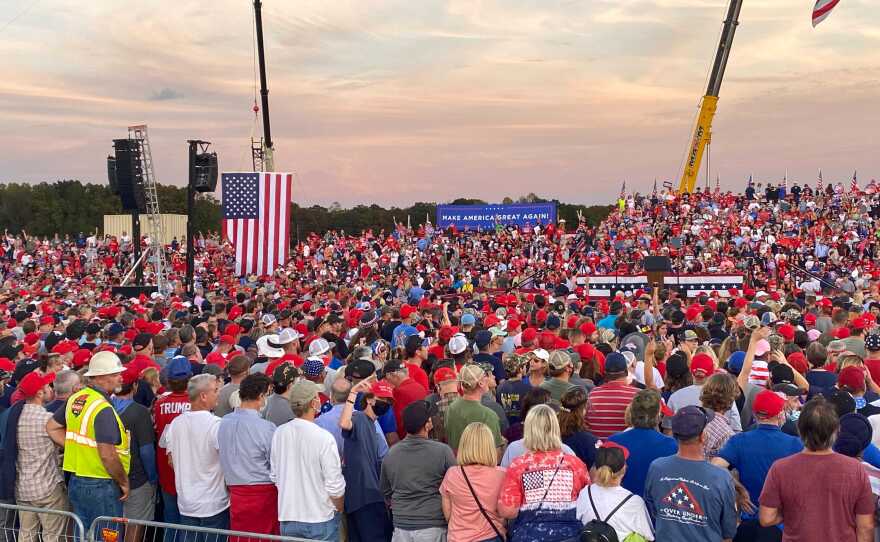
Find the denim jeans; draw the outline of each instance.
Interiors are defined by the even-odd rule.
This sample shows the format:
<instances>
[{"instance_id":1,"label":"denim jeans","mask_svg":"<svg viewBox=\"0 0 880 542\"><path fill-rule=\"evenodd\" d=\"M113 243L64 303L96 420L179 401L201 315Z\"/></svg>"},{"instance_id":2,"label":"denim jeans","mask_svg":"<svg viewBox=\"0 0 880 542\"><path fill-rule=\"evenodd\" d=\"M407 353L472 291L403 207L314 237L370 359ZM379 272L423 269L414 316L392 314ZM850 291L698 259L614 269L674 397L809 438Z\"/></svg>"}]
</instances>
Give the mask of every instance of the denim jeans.
<instances>
[{"instance_id":1,"label":"denim jeans","mask_svg":"<svg viewBox=\"0 0 880 542\"><path fill-rule=\"evenodd\" d=\"M69 483L68 496L73 513L80 518L84 527L88 530L95 519L100 516L123 517L123 504L120 500L121 494L119 487L114 480L110 479L89 478L72 475ZM96 525L95 540L103 540L104 529L118 532L118 524L114 523Z\"/></svg>"},{"instance_id":2,"label":"denim jeans","mask_svg":"<svg viewBox=\"0 0 880 542\"><path fill-rule=\"evenodd\" d=\"M227 530L229 529L229 508L213 516L205 517L196 517L186 516L181 514L179 524L182 525ZM227 538L225 535L206 534L180 530L175 540L182 542L205 542L209 540L212 542L226 542Z\"/></svg>"},{"instance_id":3,"label":"denim jeans","mask_svg":"<svg viewBox=\"0 0 880 542\"><path fill-rule=\"evenodd\" d=\"M161 521L167 523L176 524L180 524L180 516L177 504L177 499L176 495L167 494L164 490L161 490L162 510ZM174 542L175 531L172 529L164 529L163 542Z\"/></svg>"},{"instance_id":4,"label":"denim jeans","mask_svg":"<svg viewBox=\"0 0 880 542\"><path fill-rule=\"evenodd\" d=\"M281 535L323 541L330 541L335 542L339 540L340 518L340 514L336 513L334 518L325 522L317 523L311 523L292 521L282 521L280 524Z\"/></svg>"}]
</instances>

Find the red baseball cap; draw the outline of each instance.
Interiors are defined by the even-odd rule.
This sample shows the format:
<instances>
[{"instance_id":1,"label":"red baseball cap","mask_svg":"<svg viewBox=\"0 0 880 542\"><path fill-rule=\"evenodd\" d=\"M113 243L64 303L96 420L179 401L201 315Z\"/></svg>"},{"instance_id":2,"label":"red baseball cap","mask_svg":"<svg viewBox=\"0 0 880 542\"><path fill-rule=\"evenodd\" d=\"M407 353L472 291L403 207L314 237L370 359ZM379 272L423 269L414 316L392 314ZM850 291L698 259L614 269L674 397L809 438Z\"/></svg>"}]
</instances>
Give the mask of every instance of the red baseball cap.
<instances>
[{"instance_id":1,"label":"red baseball cap","mask_svg":"<svg viewBox=\"0 0 880 542\"><path fill-rule=\"evenodd\" d=\"M692 357L690 369L692 374L696 375L701 372L705 377L713 374L715 370L714 362L710 356L703 353L699 353Z\"/></svg>"},{"instance_id":2,"label":"red baseball cap","mask_svg":"<svg viewBox=\"0 0 880 542\"><path fill-rule=\"evenodd\" d=\"M74 352L79 349L78 345L73 341L66 340L60 342L52 348L52 353L59 354L63 355L69 353Z\"/></svg>"},{"instance_id":3,"label":"red baseball cap","mask_svg":"<svg viewBox=\"0 0 880 542\"><path fill-rule=\"evenodd\" d=\"M46 375L39 374L39 371L30 371L22 380L19 385L19 389L26 398L34 397L37 393L47 385L51 383L55 380L55 373L50 373Z\"/></svg>"},{"instance_id":4,"label":"red baseball cap","mask_svg":"<svg viewBox=\"0 0 880 542\"><path fill-rule=\"evenodd\" d=\"M840 328L839 328L835 331L834 336L837 339L844 339L850 337L851 333L848 327L842 327Z\"/></svg>"},{"instance_id":5,"label":"red baseball cap","mask_svg":"<svg viewBox=\"0 0 880 542\"><path fill-rule=\"evenodd\" d=\"M778 334L784 338L786 342L793 342L795 335L795 328L791 324L787 324L780 325L777 329Z\"/></svg>"},{"instance_id":6,"label":"red baseball cap","mask_svg":"<svg viewBox=\"0 0 880 542\"><path fill-rule=\"evenodd\" d=\"M71 362L73 368L78 369L86 365L89 361L92 355L91 351L87 349L80 349L75 352Z\"/></svg>"},{"instance_id":7,"label":"red baseball cap","mask_svg":"<svg viewBox=\"0 0 880 542\"><path fill-rule=\"evenodd\" d=\"M433 380L435 384L440 384L447 381L453 381L457 380L457 376L455 372L452 368L448 367L441 367L434 372Z\"/></svg>"},{"instance_id":8,"label":"red baseball cap","mask_svg":"<svg viewBox=\"0 0 880 542\"><path fill-rule=\"evenodd\" d=\"M16 366L9 358L4 357L0 357L0 370L4 370L12 374L15 370Z\"/></svg>"},{"instance_id":9,"label":"red baseball cap","mask_svg":"<svg viewBox=\"0 0 880 542\"><path fill-rule=\"evenodd\" d=\"M524 330L521 335L521 343L532 343L536 340L537 336L537 329L529 327Z\"/></svg>"},{"instance_id":10,"label":"red baseball cap","mask_svg":"<svg viewBox=\"0 0 880 542\"><path fill-rule=\"evenodd\" d=\"M597 330L596 325L592 322L587 321L579 327L584 334L584 335L588 337L593 334Z\"/></svg>"},{"instance_id":11,"label":"red baseball cap","mask_svg":"<svg viewBox=\"0 0 880 542\"><path fill-rule=\"evenodd\" d=\"M817 318L815 314L811 313L808 313L804 315L803 319L806 326L812 326L816 324Z\"/></svg>"},{"instance_id":12,"label":"red baseball cap","mask_svg":"<svg viewBox=\"0 0 880 542\"><path fill-rule=\"evenodd\" d=\"M387 383L383 381L376 381L371 385L370 392L377 397L386 398L393 398L393 388Z\"/></svg>"},{"instance_id":13,"label":"red baseball cap","mask_svg":"<svg viewBox=\"0 0 880 542\"><path fill-rule=\"evenodd\" d=\"M865 376L865 372L861 367L855 366L847 366L838 374L838 385L842 387L845 386L854 391L863 391L866 389Z\"/></svg>"},{"instance_id":14,"label":"red baseball cap","mask_svg":"<svg viewBox=\"0 0 880 542\"><path fill-rule=\"evenodd\" d=\"M234 336L241 333L242 329L238 324L234 323L227 325L224 331L224 335Z\"/></svg>"},{"instance_id":15,"label":"red baseball cap","mask_svg":"<svg viewBox=\"0 0 880 542\"><path fill-rule=\"evenodd\" d=\"M753 412L767 418L771 418L776 416L782 412L785 404L785 399L779 394L770 390L763 390L756 395L752 407Z\"/></svg>"},{"instance_id":16,"label":"red baseball cap","mask_svg":"<svg viewBox=\"0 0 880 542\"><path fill-rule=\"evenodd\" d=\"M403 304L400 309L400 315L402 319L409 318L413 313L417 311L416 307L414 307L408 304Z\"/></svg>"},{"instance_id":17,"label":"red baseball cap","mask_svg":"<svg viewBox=\"0 0 880 542\"><path fill-rule=\"evenodd\" d=\"M629 455L628 449L624 446L615 442L609 440L605 440L601 442L600 448L616 448L622 450L624 458L624 460L628 459Z\"/></svg>"},{"instance_id":18,"label":"red baseball cap","mask_svg":"<svg viewBox=\"0 0 880 542\"><path fill-rule=\"evenodd\" d=\"M220 337L220 343L223 344L234 344L235 342L234 336L229 334L225 334Z\"/></svg>"}]
</instances>

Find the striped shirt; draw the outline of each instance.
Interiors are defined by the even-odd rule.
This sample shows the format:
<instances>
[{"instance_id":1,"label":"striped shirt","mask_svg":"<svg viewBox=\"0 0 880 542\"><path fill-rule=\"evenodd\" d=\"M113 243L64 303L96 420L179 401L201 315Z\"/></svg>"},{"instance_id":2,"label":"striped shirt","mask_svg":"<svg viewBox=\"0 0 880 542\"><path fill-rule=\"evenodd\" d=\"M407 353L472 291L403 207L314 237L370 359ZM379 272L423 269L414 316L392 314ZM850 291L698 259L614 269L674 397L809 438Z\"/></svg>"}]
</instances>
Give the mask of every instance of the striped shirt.
<instances>
[{"instance_id":1,"label":"striped shirt","mask_svg":"<svg viewBox=\"0 0 880 542\"><path fill-rule=\"evenodd\" d=\"M615 380L593 389L589 396L586 414L586 422L590 432L598 438L605 439L616 433L626 429L625 416L625 411L639 390L621 380Z\"/></svg>"}]
</instances>

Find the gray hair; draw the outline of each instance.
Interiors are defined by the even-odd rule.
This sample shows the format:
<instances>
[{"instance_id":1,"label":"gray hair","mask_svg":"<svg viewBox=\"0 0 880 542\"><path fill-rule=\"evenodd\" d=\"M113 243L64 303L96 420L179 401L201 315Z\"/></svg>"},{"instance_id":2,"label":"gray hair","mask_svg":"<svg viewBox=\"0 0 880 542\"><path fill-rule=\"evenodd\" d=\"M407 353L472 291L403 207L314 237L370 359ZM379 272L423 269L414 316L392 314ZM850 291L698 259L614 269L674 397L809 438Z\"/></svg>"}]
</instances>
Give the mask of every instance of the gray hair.
<instances>
[{"instance_id":1,"label":"gray hair","mask_svg":"<svg viewBox=\"0 0 880 542\"><path fill-rule=\"evenodd\" d=\"M213 375L209 374L200 374L191 378L188 383L187 388L188 397L191 402L198 400L200 394L208 390L211 385L217 382L217 378Z\"/></svg>"},{"instance_id":2,"label":"gray hair","mask_svg":"<svg viewBox=\"0 0 880 542\"><path fill-rule=\"evenodd\" d=\"M54 382L54 389L57 396L68 396L73 393L74 389L81 381L79 374L73 370L67 369L57 373Z\"/></svg>"}]
</instances>

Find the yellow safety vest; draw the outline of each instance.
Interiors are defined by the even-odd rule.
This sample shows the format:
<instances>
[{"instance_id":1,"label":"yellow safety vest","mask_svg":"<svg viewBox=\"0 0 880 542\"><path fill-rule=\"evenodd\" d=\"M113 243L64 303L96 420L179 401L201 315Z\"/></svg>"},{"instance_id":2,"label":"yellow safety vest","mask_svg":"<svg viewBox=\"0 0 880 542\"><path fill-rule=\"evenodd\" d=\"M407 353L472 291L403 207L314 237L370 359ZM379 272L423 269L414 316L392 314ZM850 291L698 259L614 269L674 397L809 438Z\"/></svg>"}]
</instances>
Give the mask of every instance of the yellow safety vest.
<instances>
[{"instance_id":1,"label":"yellow safety vest","mask_svg":"<svg viewBox=\"0 0 880 542\"><path fill-rule=\"evenodd\" d=\"M109 479L111 477L104 466L98 453L94 422L98 414L103 410L109 408L117 422L121 436L121 440L116 449L125 472L129 473L131 460L130 453L130 437L116 411L101 393L87 386L69 398L65 406L66 426L66 434L64 451L63 470L82 477Z\"/></svg>"}]
</instances>

